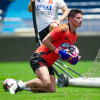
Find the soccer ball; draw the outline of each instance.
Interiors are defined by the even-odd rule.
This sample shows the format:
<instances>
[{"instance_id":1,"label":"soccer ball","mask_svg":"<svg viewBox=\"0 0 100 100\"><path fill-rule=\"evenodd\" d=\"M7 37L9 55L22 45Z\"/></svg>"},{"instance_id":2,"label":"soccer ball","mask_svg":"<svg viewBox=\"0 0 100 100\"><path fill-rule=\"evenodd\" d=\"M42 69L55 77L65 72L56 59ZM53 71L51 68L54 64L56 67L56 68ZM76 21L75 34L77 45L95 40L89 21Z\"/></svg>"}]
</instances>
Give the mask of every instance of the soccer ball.
<instances>
[{"instance_id":1,"label":"soccer ball","mask_svg":"<svg viewBox=\"0 0 100 100\"><path fill-rule=\"evenodd\" d=\"M9 87L10 89L13 85L14 84L18 83L17 82L15 79L10 78L6 79L3 83L3 88L5 91L9 91Z\"/></svg>"},{"instance_id":2,"label":"soccer ball","mask_svg":"<svg viewBox=\"0 0 100 100\"><path fill-rule=\"evenodd\" d=\"M73 50L72 54L74 57L79 56L79 50L74 44L73 46L74 50Z\"/></svg>"},{"instance_id":3,"label":"soccer ball","mask_svg":"<svg viewBox=\"0 0 100 100\"><path fill-rule=\"evenodd\" d=\"M79 49L74 45L69 46L66 50L66 52L72 57L70 59L74 57L79 56Z\"/></svg>"}]
</instances>

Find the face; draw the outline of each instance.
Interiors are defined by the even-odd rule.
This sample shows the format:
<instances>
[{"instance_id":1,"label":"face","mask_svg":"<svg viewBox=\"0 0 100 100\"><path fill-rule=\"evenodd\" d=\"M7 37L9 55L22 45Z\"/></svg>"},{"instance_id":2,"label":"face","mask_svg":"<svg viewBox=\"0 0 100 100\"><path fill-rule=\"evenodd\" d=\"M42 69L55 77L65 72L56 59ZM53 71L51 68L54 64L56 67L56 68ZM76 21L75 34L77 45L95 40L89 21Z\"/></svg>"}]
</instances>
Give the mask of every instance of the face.
<instances>
[{"instance_id":1,"label":"face","mask_svg":"<svg viewBox=\"0 0 100 100\"><path fill-rule=\"evenodd\" d=\"M71 17L71 20L70 20L72 24L76 27L80 27L82 23L82 14L80 13L77 14L76 13L74 17Z\"/></svg>"}]
</instances>

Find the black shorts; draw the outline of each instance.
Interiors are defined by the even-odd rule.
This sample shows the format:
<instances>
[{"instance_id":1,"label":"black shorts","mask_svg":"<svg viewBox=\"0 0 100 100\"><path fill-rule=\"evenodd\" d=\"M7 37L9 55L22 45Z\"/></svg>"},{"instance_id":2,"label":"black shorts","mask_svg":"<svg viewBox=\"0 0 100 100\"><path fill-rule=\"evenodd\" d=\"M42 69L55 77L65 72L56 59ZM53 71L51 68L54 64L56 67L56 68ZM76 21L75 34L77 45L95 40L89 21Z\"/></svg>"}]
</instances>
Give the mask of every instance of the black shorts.
<instances>
[{"instance_id":1,"label":"black shorts","mask_svg":"<svg viewBox=\"0 0 100 100\"><path fill-rule=\"evenodd\" d=\"M37 69L43 66L44 65L48 67L49 73L50 75L54 75L54 72L52 66L48 66L48 65L45 59L41 57L41 55L37 53L35 53L31 56L30 63L31 67L35 74L36 69Z\"/></svg>"},{"instance_id":2,"label":"black shorts","mask_svg":"<svg viewBox=\"0 0 100 100\"><path fill-rule=\"evenodd\" d=\"M42 41L49 32L49 26L51 25L49 25L41 31L39 32L40 40Z\"/></svg>"}]
</instances>

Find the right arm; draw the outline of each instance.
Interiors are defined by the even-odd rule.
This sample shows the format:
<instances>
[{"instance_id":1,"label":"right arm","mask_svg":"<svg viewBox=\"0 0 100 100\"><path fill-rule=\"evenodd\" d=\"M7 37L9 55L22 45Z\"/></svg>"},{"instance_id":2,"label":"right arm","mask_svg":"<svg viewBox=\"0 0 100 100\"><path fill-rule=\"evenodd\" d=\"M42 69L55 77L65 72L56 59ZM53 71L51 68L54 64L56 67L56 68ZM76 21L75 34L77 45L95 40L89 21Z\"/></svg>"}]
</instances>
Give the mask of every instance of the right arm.
<instances>
[{"instance_id":1,"label":"right arm","mask_svg":"<svg viewBox=\"0 0 100 100\"><path fill-rule=\"evenodd\" d=\"M54 51L55 49L55 47L52 43L53 39L51 37L49 33L43 40L42 43L43 44L51 51Z\"/></svg>"},{"instance_id":2,"label":"right arm","mask_svg":"<svg viewBox=\"0 0 100 100\"><path fill-rule=\"evenodd\" d=\"M61 50L55 47L52 43L53 40L51 36L50 35L49 33L44 39L43 38L42 44L44 44L48 49L56 54L57 54L64 60L66 60L70 58L70 55L66 53L66 50Z\"/></svg>"},{"instance_id":3,"label":"right arm","mask_svg":"<svg viewBox=\"0 0 100 100\"><path fill-rule=\"evenodd\" d=\"M67 60L70 64L75 65L78 62L78 59L79 59L77 55L76 57L72 58L71 60L69 60L71 58L71 55L66 52L66 50L61 50L60 49L55 47L55 46L52 44L52 42L55 42L57 39L59 39L60 35L58 34L59 33L59 30L56 30L55 29L51 31L51 34L55 34L56 36L59 36L54 41L51 36L50 33L43 39L42 44L44 44L50 51L54 52L56 54L58 54L63 60ZM55 31L54 31L55 30Z\"/></svg>"},{"instance_id":4,"label":"right arm","mask_svg":"<svg viewBox=\"0 0 100 100\"><path fill-rule=\"evenodd\" d=\"M71 58L70 57L70 55L66 53L66 50L60 50L60 49L55 47L52 43L52 42L56 42L56 40L58 40L61 36L61 31L60 33L58 28L58 30L56 29L54 29L43 39L42 44L43 44L51 51L58 55L64 60ZM55 38L55 36L56 36L56 37Z\"/></svg>"}]
</instances>

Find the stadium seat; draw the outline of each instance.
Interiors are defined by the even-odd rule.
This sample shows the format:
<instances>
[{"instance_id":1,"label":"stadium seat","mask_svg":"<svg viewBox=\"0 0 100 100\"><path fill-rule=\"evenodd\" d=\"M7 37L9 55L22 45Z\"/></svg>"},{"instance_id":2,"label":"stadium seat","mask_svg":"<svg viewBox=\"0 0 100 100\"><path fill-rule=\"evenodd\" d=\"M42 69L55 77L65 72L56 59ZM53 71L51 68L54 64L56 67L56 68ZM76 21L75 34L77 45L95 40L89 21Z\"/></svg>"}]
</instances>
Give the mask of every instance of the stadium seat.
<instances>
[{"instance_id":1,"label":"stadium seat","mask_svg":"<svg viewBox=\"0 0 100 100\"><path fill-rule=\"evenodd\" d=\"M7 9L6 13L4 17L3 24L3 33L6 34L10 34L8 33L13 34L16 32L14 30L17 28L28 28L29 26L23 21L25 20L32 19L32 17L31 13L28 12L28 8L27 7L29 3L29 0L25 0L24 4L21 0L16 0L11 3L10 4Z\"/></svg>"}]
</instances>

